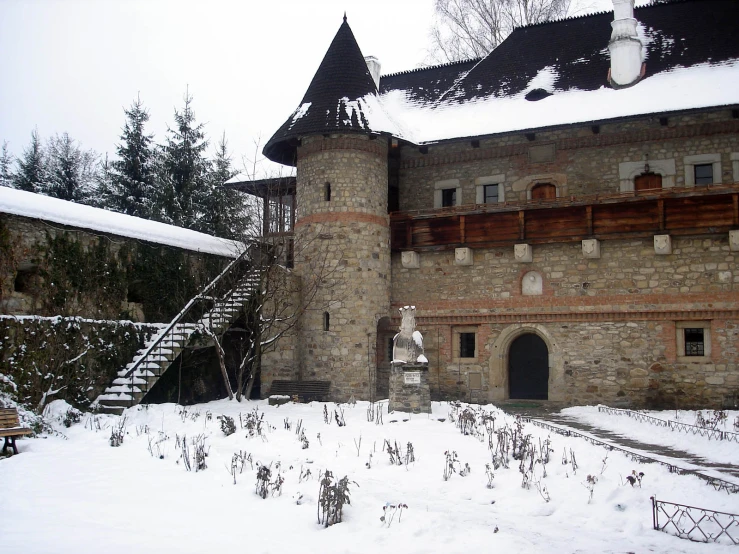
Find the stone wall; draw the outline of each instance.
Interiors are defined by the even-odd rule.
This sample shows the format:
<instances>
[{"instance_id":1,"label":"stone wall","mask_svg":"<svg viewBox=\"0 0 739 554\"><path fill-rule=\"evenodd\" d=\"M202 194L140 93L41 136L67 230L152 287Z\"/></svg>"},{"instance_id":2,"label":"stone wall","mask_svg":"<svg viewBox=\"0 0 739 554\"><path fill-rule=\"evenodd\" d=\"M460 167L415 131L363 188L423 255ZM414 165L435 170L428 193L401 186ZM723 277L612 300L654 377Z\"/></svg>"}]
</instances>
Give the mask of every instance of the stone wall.
<instances>
[{"instance_id":1,"label":"stone wall","mask_svg":"<svg viewBox=\"0 0 739 554\"><path fill-rule=\"evenodd\" d=\"M663 175L663 187L690 185L685 173L685 157L707 154L720 154L721 173L714 177L715 182L731 183L739 180L735 168L739 146L739 120L733 118L731 109L673 116L668 118L651 117L597 126L597 133L589 126L543 131L527 136L521 133L479 140L479 148L466 141L429 145L427 154L421 154L417 148L406 146L401 150L400 189L400 211L434 208L434 185L441 183L446 187L458 186L462 196L461 204L475 204L477 197L476 185L500 182L503 188L501 195L506 201L525 201L532 186L539 182L549 182L557 185L557 197L580 196L633 190L633 173L642 173L645 163L650 163L650 170Z\"/></svg>"},{"instance_id":2,"label":"stone wall","mask_svg":"<svg viewBox=\"0 0 739 554\"><path fill-rule=\"evenodd\" d=\"M418 328L424 335L432 395L476 401L498 401L508 398L507 351L514 337L528 331L543 338L549 349L549 399L563 402L623 404L632 406L689 407L719 406L739 391L739 330L739 273L726 236L674 238L672 255L656 255L652 240L615 240L601 242L601 259L584 259L580 243L534 245L532 263L517 263L514 258L513 247L475 250L473 266L454 265L454 251L420 252L420 269L403 268L399 254L393 254L392 304L397 307L408 304L416 305ZM710 336L711 355L699 360L681 356L677 339L681 322L706 325ZM453 349L459 332L476 332L476 358L459 358ZM524 294L525 277L534 271L541 280L541 294ZM469 386L479 378L480 388Z\"/></svg>"},{"instance_id":3,"label":"stone wall","mask_svg":"<svg viewBox=\"0 0 739 554\"><path fill-rule=\"evenodd\" d=\"M141 321L168 322L200 288L209 282L229 260L223 258L81 229L72 228L24 217L0 214L0 313L15 315L76 316L107 320L122 319Z\"/></svg>"},{"instance_id":4,"label":"stone wall","mask_svg":"<svg viewBox=\"0 0 739 554\"><path fill-rule=\"evenodd\" d=\"M377 320L389 313L390 268L389 231L387 208L387 141L358 135L305 138L298 150L297 204L299 208L295 229L295 270L302 280L303 296L308 307L302 317L299 343L302 348L300 374L306 380L327 380L332 382L331 391L335 400L348 400L352 395L357 398L369 398L370 376L376 364L375 348Z\"/></svg>"}]
</instances>

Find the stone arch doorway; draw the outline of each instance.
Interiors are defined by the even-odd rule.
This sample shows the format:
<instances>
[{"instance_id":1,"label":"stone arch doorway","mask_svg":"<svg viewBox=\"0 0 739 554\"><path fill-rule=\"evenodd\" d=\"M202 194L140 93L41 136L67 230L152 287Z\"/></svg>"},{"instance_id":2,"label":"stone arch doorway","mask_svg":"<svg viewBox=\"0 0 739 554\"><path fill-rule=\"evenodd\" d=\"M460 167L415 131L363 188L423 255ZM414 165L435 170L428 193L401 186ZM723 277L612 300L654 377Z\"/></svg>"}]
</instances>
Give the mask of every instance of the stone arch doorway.
<instances>
[{"instance_id":1,"label":"stone arch doorway","mask_svg":"<svg viewBox=\"0 0 739 554\"><path fill-rule=\"evenodd\" d=\"M391 327L391 321L389 317L383 317L377 322L376 345L376 369L374 381L370 386L374 385L374 399L389 398L389 381L392 356L393 337L398 332Z\"/></svg>"},{"instance_id":2,"label":"stone arch doorway","mask_svg":"<svg viewBox=\"0 0 739 554\"><path fill-rule=\"evenodd\" d=\"M543 339L534 333L523 333L513 340L510 345L508 355L509 399L528 399L547 400L549 396L549 354L547 345Z\"/></svg>"}]
</instances>

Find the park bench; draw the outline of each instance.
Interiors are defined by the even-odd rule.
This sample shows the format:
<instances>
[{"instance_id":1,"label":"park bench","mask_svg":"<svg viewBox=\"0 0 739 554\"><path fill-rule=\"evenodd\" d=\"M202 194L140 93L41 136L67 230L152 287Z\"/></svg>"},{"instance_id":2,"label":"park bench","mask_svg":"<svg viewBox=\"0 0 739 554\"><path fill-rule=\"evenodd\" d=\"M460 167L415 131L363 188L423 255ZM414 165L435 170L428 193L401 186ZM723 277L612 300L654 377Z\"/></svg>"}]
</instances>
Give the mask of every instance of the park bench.
<instances>
[{"instance_id":1,"label":"park bench","mask_svg":"<svg viewBox=\"0 0 739 554\"><path fill-rule=\"evenodd\" d=\"M323 401L328 400L329 391L331 383L330 381L303 381L281 380L273 380L271 386L270 395L284 395L293 398L297 397L300 402Z\"/></svg>"},{"instance_id":2,"label":"park bench","mask_svg":"<svg viewBox=\"0 0 739 554\"><path fill-rule=\"evenodd\" d=\"M5 455L8 446L12 446L14 454L19 454L15 442L16 437L27 435L32 433L32 429L20 427L20 423L17 409L13 408L0 408L0 437L5 437L5 442L1 453Z\"/></svg>"}]
</instances>

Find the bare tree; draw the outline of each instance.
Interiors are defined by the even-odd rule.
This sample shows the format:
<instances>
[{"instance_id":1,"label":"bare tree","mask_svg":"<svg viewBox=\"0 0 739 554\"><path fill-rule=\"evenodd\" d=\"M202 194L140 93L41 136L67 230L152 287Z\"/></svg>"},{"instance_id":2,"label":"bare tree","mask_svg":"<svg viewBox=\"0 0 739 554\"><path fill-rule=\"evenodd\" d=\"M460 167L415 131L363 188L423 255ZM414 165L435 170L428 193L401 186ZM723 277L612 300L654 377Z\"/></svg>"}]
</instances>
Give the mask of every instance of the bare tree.
<instances>
[{"instance_id":1,"label":"bare tree","mask_svg":"<svg viewBox=\"0 0 739 554\"><path fill-rule=\"evenodd\" d=\"M232 393L238 401L249 397L260 372L262 356L279 348L281 339L285 340L294 332L301 317L307 309L321 309L325 307L315 305L316 293L331 286L333 272L336 271L336 261L329 262L329 253L315 245L312 240L296 241L292 232L294 194L285 194L285 184L290 178L277 175L267 179L261 179L258 194L250 195L243 206L247 212L243 219L249 223L244 228L243 242L252 246L248 256L249 274L237 272L230 276L230 289L235 290L244 278L259 279L238 320L238 329L231 328L232 333L238 335L238 340L226 341L226 332L204 329L205 333L214 343L222 374L227 381L229 373L235 377L234 387L228 381L226 386L230 399ZM257 183L257 162L245 162L244 178ZM292 259L310 257L299 277L292 271Z\"/></svg>"},{"instance_id":2,"label":"bare tree","mask_svg":"<svg viewBox=\"0 0 739 554\"><path fill-rule=\"evenodd\" d=\"M431 31L432 46L429 56L431 63L443 63L486 56L494 49L512 32L515 27L542 22L567 15L570 5L570 0L435 0L435 15L436 19Z\"/></svg>"}]
</instances>

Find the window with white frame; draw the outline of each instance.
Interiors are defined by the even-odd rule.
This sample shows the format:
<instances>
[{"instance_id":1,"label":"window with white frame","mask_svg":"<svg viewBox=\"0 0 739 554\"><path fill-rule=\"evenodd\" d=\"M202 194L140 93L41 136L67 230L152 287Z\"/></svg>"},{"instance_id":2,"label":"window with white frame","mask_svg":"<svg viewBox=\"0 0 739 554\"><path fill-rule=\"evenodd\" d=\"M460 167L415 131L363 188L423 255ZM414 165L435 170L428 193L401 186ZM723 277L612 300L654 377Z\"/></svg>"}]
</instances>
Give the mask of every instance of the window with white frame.
<instances>
[{"instance_id":1,"label":"window with white frame","mask_svg":"<svg viewBox=\"0 0 739 554\"><path fill-rule=\"evenodd\" d=\"M721 165L721 155L717 153L688 156L684 157L685 175L685 186L697 186L715 184L719 184L722 182Z\"/></svg>"},{"instance_id":2,"label":"window with white frame","mask_svg":"<svg viewBox=\"0 0 739 554\"><path fill-rule=\"evenodd\" d=\"M434 186L434 208L450 207L462 204L462 190L458 179L450 179L436 182Z\"/></svg>"},{"instance_id":3,"label":"window with white frame","mask_svg":"<svg viewBox=\"0 0 739 554\"><path fill-rule=\"evenodd\" d=\"M493 204L505 201L503 183L505 180L505 174L498 174L477 178L475 179L476 195L475 204Z\"/></svg>"},{"instance_id":4,"label":"window with white frame","mask_svg":"<svg viewBox=\"0 0 739 554\"><path fill-rule=\"evenodd\" d=\"M677 355L679 361L688 362L702 361L710 359L711 351L711 343L710 322L701 321L676 322L677 342Z\"/></svg>"}]
</instances>

